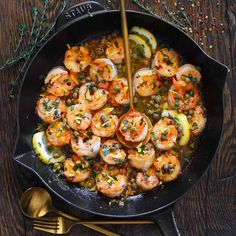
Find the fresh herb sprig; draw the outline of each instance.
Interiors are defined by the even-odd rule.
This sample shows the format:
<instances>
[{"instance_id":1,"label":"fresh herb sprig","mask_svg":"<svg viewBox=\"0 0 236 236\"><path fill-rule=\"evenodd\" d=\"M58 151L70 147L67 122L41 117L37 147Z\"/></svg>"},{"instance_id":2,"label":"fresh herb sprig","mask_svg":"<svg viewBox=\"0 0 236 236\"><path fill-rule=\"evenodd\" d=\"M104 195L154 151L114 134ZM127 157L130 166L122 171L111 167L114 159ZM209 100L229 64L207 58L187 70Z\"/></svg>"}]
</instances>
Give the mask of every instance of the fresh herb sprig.
<instances>
[{"instance_id":1,"label":"fresh herb sprig","mask_svg":"<svg viewBox=\"0 0 236 236\"><path fill-rule=\"evenodd\" d=\"M21 44L25 34L26 25L25 24L21 24L19 27L18 31L19 33L19 39L15 49L14 52L17 52Z\"/></svg>"},{"instance_id":2,"label":"fresh herb sprig","mask_svg":"<svg viewBox=\"0 0 236 236\"><path fill-rule=\"evenodd\" d=\"M171 20L174 25L181 29L185 31L187 31L187 27L178 20L177 17L175 17L174 13L170 11L171 10L167 7L166 3L162 3L162 8L163 6L164 11ZM167 20L163 17L162 17L154 12L152 9L144 5L141 1L137 0L132 0L132 2L136 4L140 7L147 12L160 18L164 20ZM186 12L185 14L180 17L186 18L185 19L189 26L190 23L191 24L190 20L188 18Z\"/></svg>"},{"instance_id":3,"label":"fresh herb sprig","mask_svg":"<svg viewBox=\"0 0 236 236\"><path fill-rule=\"evenodd\" d=\"M189 26L190 27L192 27L192 25L189 18L187 13L185 11L181 11L179 14L179 16L183 18L184 20L185 18L185 20Z\"/></svg>"},{"instance_id":4,"label":"fresh herb sprig","mask_svg":"<svg viewBox=\"0 0 236 236\"><path fill-rule=\"evenodd\" d=\"M26 24L21 24L18 30L19 34L19 38L14 52L18 54L13 57L8 57L5 62L0 68L0 71L8 68L23 61L24 63L20 68L18 77L14 80L10 81L10 87L8 92L9 98L15 98L15 88L18 87L21 77L22 79L22 74L25 70L28 63L31 58L39 48L49 36L55 26L58 15L62 13L66 6L66 0L59 0L58 2L59 6L59 10L57 16L52 17L51 19L47 19L47 14L49 10L50 6L50 0L44 0L44 1L41 13L38 8L34 6L32 9L32 15L33 13L32 20L31 29L27 30ZM24 41L28 42L27 43L27 50L20 50L21 46ZM29 36L27 40L26 32L29 31Z\"/></svg>"},{"instance_id":5,"label":"fresh herb sprig","mask_svg":"<svg viewBox=\"0 0 236 236\"><path fill-rule=\"evenodd\" d=\"M180 28L185 31L187 30L187 27L180 22L174 15L173 12L172 13L168 7L167 7L166 3L163 3L162 5L165 11L165 13L169 14L168 15L173 21L178 28Z\"/></svg>"}]
</instances>

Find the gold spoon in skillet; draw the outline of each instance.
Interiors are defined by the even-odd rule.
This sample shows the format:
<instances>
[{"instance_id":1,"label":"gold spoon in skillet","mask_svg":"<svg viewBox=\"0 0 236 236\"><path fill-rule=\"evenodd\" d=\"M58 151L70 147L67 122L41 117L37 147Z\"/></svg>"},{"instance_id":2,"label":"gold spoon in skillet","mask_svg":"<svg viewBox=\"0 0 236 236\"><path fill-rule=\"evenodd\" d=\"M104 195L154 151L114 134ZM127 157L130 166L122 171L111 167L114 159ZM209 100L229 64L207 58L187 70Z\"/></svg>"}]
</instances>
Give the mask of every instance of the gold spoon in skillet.
<instances>
[{"instance_id":1,"label":"gold spoon in skillet","mask_svg":"<svg viewBox=\"0 0 236 236\"><path fill-rule=\"evenodd\" d=\"M125 6L125 0L121 0L121 6L120 13L121 11L122 29L124 45L125 59L127 71L127 77L129 88L129 92L130 108L128 112L122 116L120 117L117 131L116 132L117 137L120 142L125 146L130 148L138 146L141 142L145 144L150 140L152 128L152 124L149 118L143 113L136 111L134 107L133 94L133 82L131 65L130 54L129 42L128 35L128 31L126 15ZM124 137L119 130L122 124L122 123L129 114L137 114L143 118L148 126L148 129L146 137L142 141L136 142L127 141Z\"/></svg>"}]
</instances>

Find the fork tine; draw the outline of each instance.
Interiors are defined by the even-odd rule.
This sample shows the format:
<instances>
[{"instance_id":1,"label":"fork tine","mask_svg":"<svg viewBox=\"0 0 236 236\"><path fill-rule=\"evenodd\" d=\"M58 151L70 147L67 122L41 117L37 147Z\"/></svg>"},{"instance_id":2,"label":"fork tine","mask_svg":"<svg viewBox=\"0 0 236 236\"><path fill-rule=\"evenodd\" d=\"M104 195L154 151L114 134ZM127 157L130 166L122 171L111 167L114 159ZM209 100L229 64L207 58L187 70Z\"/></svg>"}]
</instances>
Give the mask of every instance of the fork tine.
<instances>
[{"instance_id":1,"label":"fork tine","mask_svg":"<svg viewBox=\"0 0 236 236\"><path fill-rule=\"evenodd\" d=\"M34 221L45 223L43 222L58 222L57 217L43 217L39 218L35 218Z\"/></svg>"},{"instance_id":2,"label":"fork tine","mask_svg":"<svg viewBox=\"0 0 236 236\"><path fill-rule=\"evenodd\" d=\"M34 223L33 225L37 227L40 227L45 228L43 227L47 228L58 229L59 226L57 225L50 224L46 224Z\"/></svg>"},{"instance_id":3,"label":"fork tine","mask_svg":"<svg viewBox=\"0 0 236 236\"><path fill-rule=\"evenodd\" d=\"M59 222L57 221L46 221L34 220L34 224L47 225L58 226L59 224Z\"/></svg>"},{"instance_id":4,"label":"fork tine","mask_svg":"<svg viewBox=\"0 0 236 236\"><path fill-rule=\"evenodd\" d=\"M58 234L57 230L53 229L50 229L39 227L34 226L34 229L45 232L54 234Z\"/></svg>"}]
</instances>

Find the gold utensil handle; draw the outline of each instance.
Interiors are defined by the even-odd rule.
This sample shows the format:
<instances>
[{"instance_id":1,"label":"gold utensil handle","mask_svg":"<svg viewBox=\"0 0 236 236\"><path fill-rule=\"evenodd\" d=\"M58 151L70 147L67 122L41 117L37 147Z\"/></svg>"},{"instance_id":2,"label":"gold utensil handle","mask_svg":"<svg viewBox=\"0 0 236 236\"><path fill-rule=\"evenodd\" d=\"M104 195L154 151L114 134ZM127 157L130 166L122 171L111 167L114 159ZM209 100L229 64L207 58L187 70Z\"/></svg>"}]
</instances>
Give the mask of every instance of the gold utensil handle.
<instances>
[{"instance_id":1,"label":"gold utensil handle","mask_svg":"<svg viewBox=\"0 0 236 236\"><path fill-rule=\"evenodd\" d=\"M92 229L96 231L105 234L103 235L112 236L121 236L118 234L114 233L111 231L93 224L94 223L89 223L89 224L85 222L84 223L80 223L82 224L88 228ZM58 214L71 220L73 220L78 222L82 221L79 218L75 217L63 212L58 210L54 208L53 211Z\"/></svg>"},{"instance_id":2,"label":"gold utensil handle","mask_svg":"<svg viewBox=\"0 0 236 236\"><path fill-rule=\"evenodd\" d=\"M128 225L145 224L156 224L152 221L146 220L117 220L112 221L114 220L102 220L98 221L94 220L89 220L87 221L77 221L76 224L99 224L116 225L120 225L120 224L124 225Z\"/></svg>"},{"instance_id":3,"label":"gold utensil handle","mask_svg":"<svg viewBox=\"0 0 236 236\"><path fill-rule=\"evenodd\" d=\"M125 0L121 0L121 13L122 29L124 45L125 59L127 71L127 78L129 86L129 92L130 108L132 108L134 107L133 100L133 93L132 76L132 72L130 54L129 43L128 32L127 21L126 17L125 4Z\"/></svg>"}]
</instances>

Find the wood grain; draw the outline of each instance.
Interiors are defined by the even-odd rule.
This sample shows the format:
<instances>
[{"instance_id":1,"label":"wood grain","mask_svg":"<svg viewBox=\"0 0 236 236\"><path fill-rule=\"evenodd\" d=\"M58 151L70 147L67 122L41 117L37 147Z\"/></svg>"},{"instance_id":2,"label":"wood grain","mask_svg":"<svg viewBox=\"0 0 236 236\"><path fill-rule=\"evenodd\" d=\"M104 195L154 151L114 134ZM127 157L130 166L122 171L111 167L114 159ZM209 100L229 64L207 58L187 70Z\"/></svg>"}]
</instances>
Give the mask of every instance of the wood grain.
<instances>
[{"instance_id":1,"label":"wood grain","mask_svg":"<svg viewBox=\"0 0 236 236\"><path fill-rule=\"evenodd\" d=\"M208 16L208 27L215 17L217 22L224 24L224 32L220 32L213 33L207 30L205 39L201 23L196 18L192 17L193 21L192 23L199 33L193 33L193 38L199 43L203 43L202 47L210 55L228 66L231 70L228 76L224 92L225 111L224 112L224 127L221 141L214 160L207 173L197 185L179 201L175 204L175 215L180 232L183 236L194 235L216 235L220 236L236 235L236 217L235 206L236 194L235 190L236 144L236 30L236 6L235 1L231 0L219 1L207 0L193 1L189 0L173 1L166 1L170 9L175 11L183 7L192 14L201 11L203 15ZM18 72L19 66L15 66L8 70L0 72L1 81L0 92L0 118L1 122L0 131L0 151L1 155L0 162L0 205L1 209L0 222L0 235L9 236L15 235L38 236L47 235L43 233L32 229L32 222L23 217L19 209L19 200L21 193L29 187L34 186L42 186L38 179L25 169L14 164L11 157L16 136L16 100L8 100L8 91L10 80L15 78ZM13 46L16 44L18 36L17 29L19 24L24 23L29 26L31 23L31 8L34 4L40 7L42 1L32 0L0 0L0 8L5 10L1 11L0 20L0 43L1 47L0 54L0 64L3 64L8 55L13 55ZM156 226L109 226L110 229L123 235L160 235ZM74 227L69 235L101 235L83 227ZM54 196L55 206L65 211L70 212L72 208ZM149 6L155 6L159 15L163 15L164 13L158 0L144 2ZM111 9L119 8L118 1L113 1L105 0ZM127 9L132 9L142 11L138 6L134 4L129 0L127 3ZM82 1L68 0L69 6ZM83 213L83 218L90 218L89 214ZM199 6L192 7L195 2L199 2ZM221 5L216 5L218 1ZM208 45L213 45L212 49ZM76 215L81 216L81 212Z\"/></svg>"}]
</instances>

